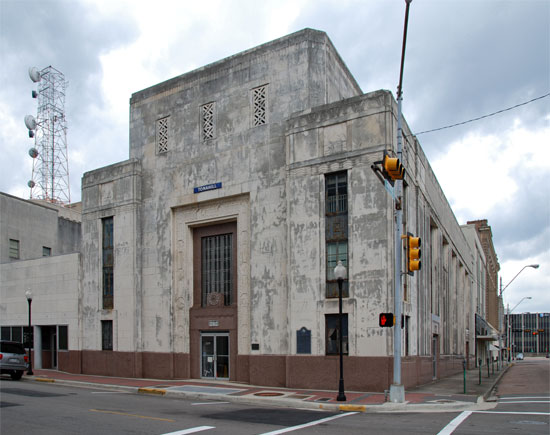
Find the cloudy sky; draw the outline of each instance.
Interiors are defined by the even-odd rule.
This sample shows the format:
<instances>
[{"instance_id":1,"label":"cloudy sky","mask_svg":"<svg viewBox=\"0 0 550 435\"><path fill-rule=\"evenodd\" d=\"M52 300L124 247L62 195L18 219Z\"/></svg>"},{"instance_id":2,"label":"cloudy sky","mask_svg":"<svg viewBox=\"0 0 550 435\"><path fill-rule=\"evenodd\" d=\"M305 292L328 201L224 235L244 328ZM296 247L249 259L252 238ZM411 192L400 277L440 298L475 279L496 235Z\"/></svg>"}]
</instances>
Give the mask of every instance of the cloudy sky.
<instances>
[{"instance_id":1,"label":"cloudy sky","mask_svg":"<svg viewBox=\"0 0 550 435\"><path fill-rule=\"evenodd\" d=\"M325 30L365 93L382 88L395 92L398 79L405 5L404 0L211 0L207 2L180 0L0 0L0 191L28 199L32 162L26 151L33 145L22 120L26 114L36 114L36 102L30 95L35 86L26 74L30 66L41 68L51 65L63 72L69 83L66 104L72 202L80 200L80 181L84 172L127 159L129 100L132 93L207 64L306 27ZM413 132L418 133L474 119L550 94L550 0L415 0L411 3L404 81L403 113ZM460 223L485 217L491 225L504 286L527 264L541 264L539 269L528 268L504 291L505 301L512 309L524 296L532 296L513 311L550 312L550 95L517 108L460 126L417 135Z\"/></svg>"}]
</instances>

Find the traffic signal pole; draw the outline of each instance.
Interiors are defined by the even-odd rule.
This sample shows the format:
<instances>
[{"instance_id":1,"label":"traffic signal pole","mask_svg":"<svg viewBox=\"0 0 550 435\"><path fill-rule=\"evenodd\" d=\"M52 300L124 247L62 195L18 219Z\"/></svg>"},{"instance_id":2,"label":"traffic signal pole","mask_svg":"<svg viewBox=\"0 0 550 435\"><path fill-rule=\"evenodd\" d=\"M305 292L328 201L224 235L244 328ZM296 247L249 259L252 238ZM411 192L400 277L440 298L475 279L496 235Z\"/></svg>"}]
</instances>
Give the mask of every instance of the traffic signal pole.
<instances>
[{"instance_id":1,"label":"traffic signal pole","mask_svg":"<svg viewBox=\"0 0 550 435\"><path fill-rule=\"evenodd\" d=\"M394 340L393 382L390 388L390 401L396 403L403 403L405 400L405 391L401 379L401 340L402 306L401 299L402 277L402 213L403 215L402 205L403 179L397 179L394 184L395 194L395 208L396 222L394 239L395 241L395 256L394 279L395 286L394 297L394 311L395 315ZM404 66L406 39L408 23L409 7L412 0L405 0L406 6L401 61L399 83L397 91L398 117L397 146L397 155L400 162L403 162L402 156L403 144L402 121L402 83Z\"/></svg>"}]
</instances>

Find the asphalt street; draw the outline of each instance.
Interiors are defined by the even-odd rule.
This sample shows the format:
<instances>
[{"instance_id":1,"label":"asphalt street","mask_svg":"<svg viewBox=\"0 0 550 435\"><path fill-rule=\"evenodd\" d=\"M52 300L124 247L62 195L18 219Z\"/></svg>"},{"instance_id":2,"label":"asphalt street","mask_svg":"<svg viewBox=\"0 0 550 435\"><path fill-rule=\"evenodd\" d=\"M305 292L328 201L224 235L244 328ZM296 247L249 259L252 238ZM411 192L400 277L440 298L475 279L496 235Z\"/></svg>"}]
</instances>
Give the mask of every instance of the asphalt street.
<instances>
[{"instance_id":1,"label":"asphalt street","mask_svg":"<svg viewBox=\"0 0 550 435\"><path fill-rule=\"evenodd\" d=\"M118 434L177 435L192 433L235 435L298 433L303 434L332 434L336 433L357 434L501 434L548 434L550 430L550 360L539 358L516 362L501 378L493 392L495 401L470 407L466 410L450 411L446 408L428 407L419 408L411 407L406 411L385 412L329 412L314 408L302 409L298 400L295 407L270 406L268 402L247 403L147 394L137 394L133 391L117 390L108 385L71 385L30 381L14 381L4 377L0 381L0 434L79 434L88 435L100 433Z\"/></svg>"}]
</instances>

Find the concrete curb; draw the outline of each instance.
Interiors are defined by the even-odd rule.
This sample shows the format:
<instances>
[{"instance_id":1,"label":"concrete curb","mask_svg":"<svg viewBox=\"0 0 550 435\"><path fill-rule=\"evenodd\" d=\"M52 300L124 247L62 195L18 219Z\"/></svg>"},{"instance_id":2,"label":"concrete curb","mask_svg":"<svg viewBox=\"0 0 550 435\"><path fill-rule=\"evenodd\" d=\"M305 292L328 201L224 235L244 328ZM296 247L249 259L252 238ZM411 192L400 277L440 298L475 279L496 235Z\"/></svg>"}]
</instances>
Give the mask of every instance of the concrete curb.
<instances>
[{"instance_id":1,"label":"concrete curb","mask_svg":"<svg viewBox=\"0 0 550 435\"><path fill-rule=\"evenodd\" d=\"M494 401L498 399L494 396L492 394L500 380L503 376L508 370L511 367L516 363L512 362L513 363L509 364L504 368L501 371L490 387L482 397L481 395L483 401Z\"/></svg>"},{"instance_id":2,"label":"concrete curb","mask_svg":"<svg viewBox=\"0 0 550 435\"><path fill-rule=\"evenodd\" d=\"M245 404L255 406L267 406L317 410L332 412L391 413L395 412L406 413L453 412L493 409L497 402L487 402L483 400L483 396L479 396L478 403L456 401L452 403L412 403L408 402L400 403L387 402L382 404L362 405L334 403L322 403L282 397L262 397L251 394L242 396L233 396L224 394L178 391L163 388L126 386L79 381L44 378L25 379L39 382L54 383L60 385L116 391L137 394L146 394L167 397L174 399L185 399ZM491 387L491 391L504 373L504 371L494 382Z\"/></svg>"}]
</instances>

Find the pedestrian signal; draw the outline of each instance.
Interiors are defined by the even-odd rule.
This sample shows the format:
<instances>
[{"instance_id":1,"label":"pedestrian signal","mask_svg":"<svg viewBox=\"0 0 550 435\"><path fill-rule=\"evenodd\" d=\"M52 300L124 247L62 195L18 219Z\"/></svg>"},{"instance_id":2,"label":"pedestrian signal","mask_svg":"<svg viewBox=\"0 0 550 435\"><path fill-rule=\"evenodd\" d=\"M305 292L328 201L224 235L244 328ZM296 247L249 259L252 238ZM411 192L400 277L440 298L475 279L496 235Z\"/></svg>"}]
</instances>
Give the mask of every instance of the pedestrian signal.
<instances>
[{"instance_id":1,"label":"pedestrian signal","mask_svg":"<svg viewBox=\"0 0 550 435\"><path fill-rule=\"evenodd\" d=\"M379 326L382 327L393 327L395 322L395 319L393 313L380 313L379 318Z\"/></svg>"}]
</instances>

